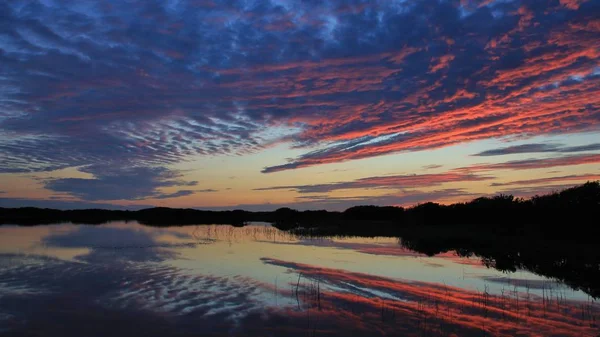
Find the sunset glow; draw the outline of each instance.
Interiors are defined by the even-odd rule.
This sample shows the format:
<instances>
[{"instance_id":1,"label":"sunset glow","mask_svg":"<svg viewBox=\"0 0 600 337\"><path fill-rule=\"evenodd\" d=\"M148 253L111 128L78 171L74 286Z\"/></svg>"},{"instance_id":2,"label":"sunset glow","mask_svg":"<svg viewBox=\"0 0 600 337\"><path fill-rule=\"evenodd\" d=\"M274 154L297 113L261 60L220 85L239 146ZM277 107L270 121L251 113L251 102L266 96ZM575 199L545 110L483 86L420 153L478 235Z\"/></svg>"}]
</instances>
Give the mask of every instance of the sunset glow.
<instances>
[{"instance_id":1,"label":"sunset glow","mask_svg":"<svg viewBox=\"0 0 600 337\"><path fill-rule=\"evenodd\" d=\"M361 204L408 206L428 201L449 203L502 193L525 197L600 179L600 2L593 0L531 2L517 0L327 1L153 1L36 1L0 3L0 207L36 206L58 208L138 208L158 206L224 209L272 210L281 207L338 210Z\"/></svg>"}]
</instances>

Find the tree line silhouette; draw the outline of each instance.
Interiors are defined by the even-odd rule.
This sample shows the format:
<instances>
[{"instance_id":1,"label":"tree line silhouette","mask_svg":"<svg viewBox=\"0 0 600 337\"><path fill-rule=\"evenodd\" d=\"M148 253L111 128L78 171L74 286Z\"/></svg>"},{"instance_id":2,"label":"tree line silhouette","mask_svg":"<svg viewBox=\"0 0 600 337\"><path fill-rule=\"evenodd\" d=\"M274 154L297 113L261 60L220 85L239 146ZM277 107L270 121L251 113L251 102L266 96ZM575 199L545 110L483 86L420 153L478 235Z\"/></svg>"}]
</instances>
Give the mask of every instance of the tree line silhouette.
<instances>
[{"instance_id":1,"label":"tree line silhouette","mask_svg":"<svg viewBox=\"0 0 600 337\"><path fill-rule=\"evenodd\" d=\"M600 182L595 181L541 196L537 195L527 199L515 197L511 195L499 195L491 197L481 197L468 202L445 205L429 202L408 208L396 207L358 206L350 208L339 214L327 213L328 218L316 212L300 212L288 209L276 210L275 226L282 229L305 228L314 228L324 231L338 232L355 235L394 235L407 229L422 227L450 227L458 230L484 232L507 235L533 235L549 238L563 238L593 239L593 235L600 234L600 227L598 221L600 214Z\"/></svg>"},{"instance_id":2,"label":"tree line silhouette","mask_svg":"<svg viewBox=\"0 0 600 337\"><path fill-rule=\"evenodd\" d=\"M34 225L67 222L86 224L99 224L111 221L137 221L143 224L157 226L200 224L229 224L242 227L247 222L257 221L272 222L275 227L286 230L301 228L310 229L338 234L375 235L394 235L400 231L421 226L448 227L510 235L535 235L551 238L574 238L591 239L590 235L599 234L598 218L600 214L600 182L596 181L541 196L537 195L527 199L502 194L491 197L481 197L468 202L445 205L429 202L407 208L391 206L360 206L352 207L342 212L319 210L300 211L289 208L281 208L271 212L253 212L241 210L217 211L157 207L133 211L93 209L75 210L61 210L26 207L22 208L0 208L0 224Z\"/></svg>"},{"instance_id":3,"label":"tree line silhouette","mask_svg":"<svg viewBox=\"0 0 600 337\"><path fill-rule=\"evenodd\" d=\"M485 266L506 272L514 272L518 270L525 270L565 283L574 289L581 290L595 298L600 298L600 255L597 248L596 237L591 240L576 241L567 239L549 239L535 235L489 235L485 232L475 231L456 230L455 226L439 229L423 228L416 230L410 230L403 232L400 242L402 246L413 251L432 256L448 252L453 252L462 257L479 257ZM584 237L588 234L580 233L580 237ZM566 231L562 228L556 231Z\"/></svg>"}]
</instances>

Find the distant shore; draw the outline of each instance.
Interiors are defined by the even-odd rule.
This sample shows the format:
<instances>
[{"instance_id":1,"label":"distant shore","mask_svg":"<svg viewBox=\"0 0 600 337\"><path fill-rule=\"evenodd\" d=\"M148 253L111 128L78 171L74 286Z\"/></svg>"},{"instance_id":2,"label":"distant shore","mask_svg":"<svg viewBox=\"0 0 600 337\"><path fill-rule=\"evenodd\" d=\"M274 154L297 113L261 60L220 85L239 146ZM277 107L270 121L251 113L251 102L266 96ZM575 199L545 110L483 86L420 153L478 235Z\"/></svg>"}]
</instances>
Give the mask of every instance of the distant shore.
<instances>
[{"instance_id":1,"label":"distant shore","mask_svg":"<svg viewBox=\"0 0 600 337\"><path fill-rule=\"evenodd\" d=\"M600 183L596 181L548 194L527 199L516 198L511 195L502 195L478 198L469 202L444 205L431 202L421 204L408 208L388 206L356 206L341 212L335 212L323 210L311 211L299 211L284 207L272 212L254 212L242 210L214 211L157 207L133 211L95 209L73 210L61 210L26 207L20 208L0 208L0 224L35 225L70 222L80 224L100 224L112 221L137 221L146 225L161 226L201 224L228 224L236 226L242 226L249 222L257 221L270 222L276 227L285 230L291 230L301 228L334 233L363 235L392 235L399 230L424 226L455 227L468 228L472 230L518 235L536 235L566 237L578 237L583 232L590 234L600 234L597 222L600 211ZM558 232L554 226L560 226Z\"/></svg>"}]
</instances>

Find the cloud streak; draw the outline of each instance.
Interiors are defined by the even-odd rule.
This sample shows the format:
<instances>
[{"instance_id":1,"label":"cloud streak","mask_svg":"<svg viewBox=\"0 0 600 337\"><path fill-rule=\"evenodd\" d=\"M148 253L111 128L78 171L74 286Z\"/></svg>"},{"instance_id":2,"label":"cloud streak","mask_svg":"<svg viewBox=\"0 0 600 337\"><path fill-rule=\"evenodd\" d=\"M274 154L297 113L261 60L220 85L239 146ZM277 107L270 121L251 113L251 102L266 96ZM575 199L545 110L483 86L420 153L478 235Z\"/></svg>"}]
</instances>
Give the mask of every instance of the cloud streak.
<instances>
[{"instance_id":1,"label":"cloud streak","mask_svg":"<svg viewBox=\"0 0 600 337\"><path fill-rule=\"evenodd\" d=\"M423 187L436 186L444 183L457 182L468 182L481 181L493 179L493 177L472 174L468 174L448 172L449 173L433 174L393 175L387 176L379 176L363 178L351 181L325 184L279 186L260 188L254 189L258 191L271 190L294 190L302 194L309 193L326 193L339 190L354 189L407 189L419 187Z\"/></svg>"},{"instance_id":2,"label":"cloud streak","mask_svg":"<svg viewBox=\"0 0 600 337\"><path fill-rule=\"evenodd\" d=\"M559 144L547 144L533 143L531 144L525 144L488 150L472 155L475 156L495 156L526 153L544 153L549 152L566 153L570 153L590 151L596 151L600 150L600 143L577 146L566 146Z\"/></svg>"},{"instance_id":3,"label":"cloud streak","mask_svg":"<svg viewBox=\"0 0 600 337\"><path fill-rule=\"evenodd\" d=\"M573 175L552 177L524 180L512 181L504 183L493 183L490 185L495 187L502 186L514 186L533 185L548 184L559 183L563 184L567 182L573 181L573 183L577 182L594 181L600 180L600 174L587 174L583 175Z\"/></svg>"},{"instance_id":4,"label":"cloud streak","mask_svg":"<svg viewBox=\"0 0 600 337\"><path fill-rule=\"evenodd\" d=\"M461 172L492 171L493 170L522 170L546 168L565 166L570 166L600 163L600 154L586 154L584 155L576 155L560 157L556 157L537 159L531 159L519 160L490 164L482 164L474 165L457 169L454 171Z\"/></svg>"}]
</instances>

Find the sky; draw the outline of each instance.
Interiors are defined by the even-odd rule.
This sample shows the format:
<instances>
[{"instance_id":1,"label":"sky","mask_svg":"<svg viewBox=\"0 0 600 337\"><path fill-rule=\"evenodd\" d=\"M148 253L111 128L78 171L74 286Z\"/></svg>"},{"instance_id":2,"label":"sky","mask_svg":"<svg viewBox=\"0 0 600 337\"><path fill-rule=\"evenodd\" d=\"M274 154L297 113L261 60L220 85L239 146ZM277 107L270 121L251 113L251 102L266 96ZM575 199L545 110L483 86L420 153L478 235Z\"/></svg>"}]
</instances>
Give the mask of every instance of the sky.
<instances>
[{"instance_id":1,"label":"sky","mask_svg":"<svg viewBox=\"0 0 600 337\"><path fill-rule=\"evenodd\" d=\"M150 206L266 210L283 207L340 210L359 204L408 206L429 201L449 203L502 193L523 197L546 193L600 178L600 0L519 1L515 0L396 0L374 1L350 0L222 0L20 1L0 0L0 207L32 206L62 208L102 207L135 209Z\"/></svg>"}]
</instances>

